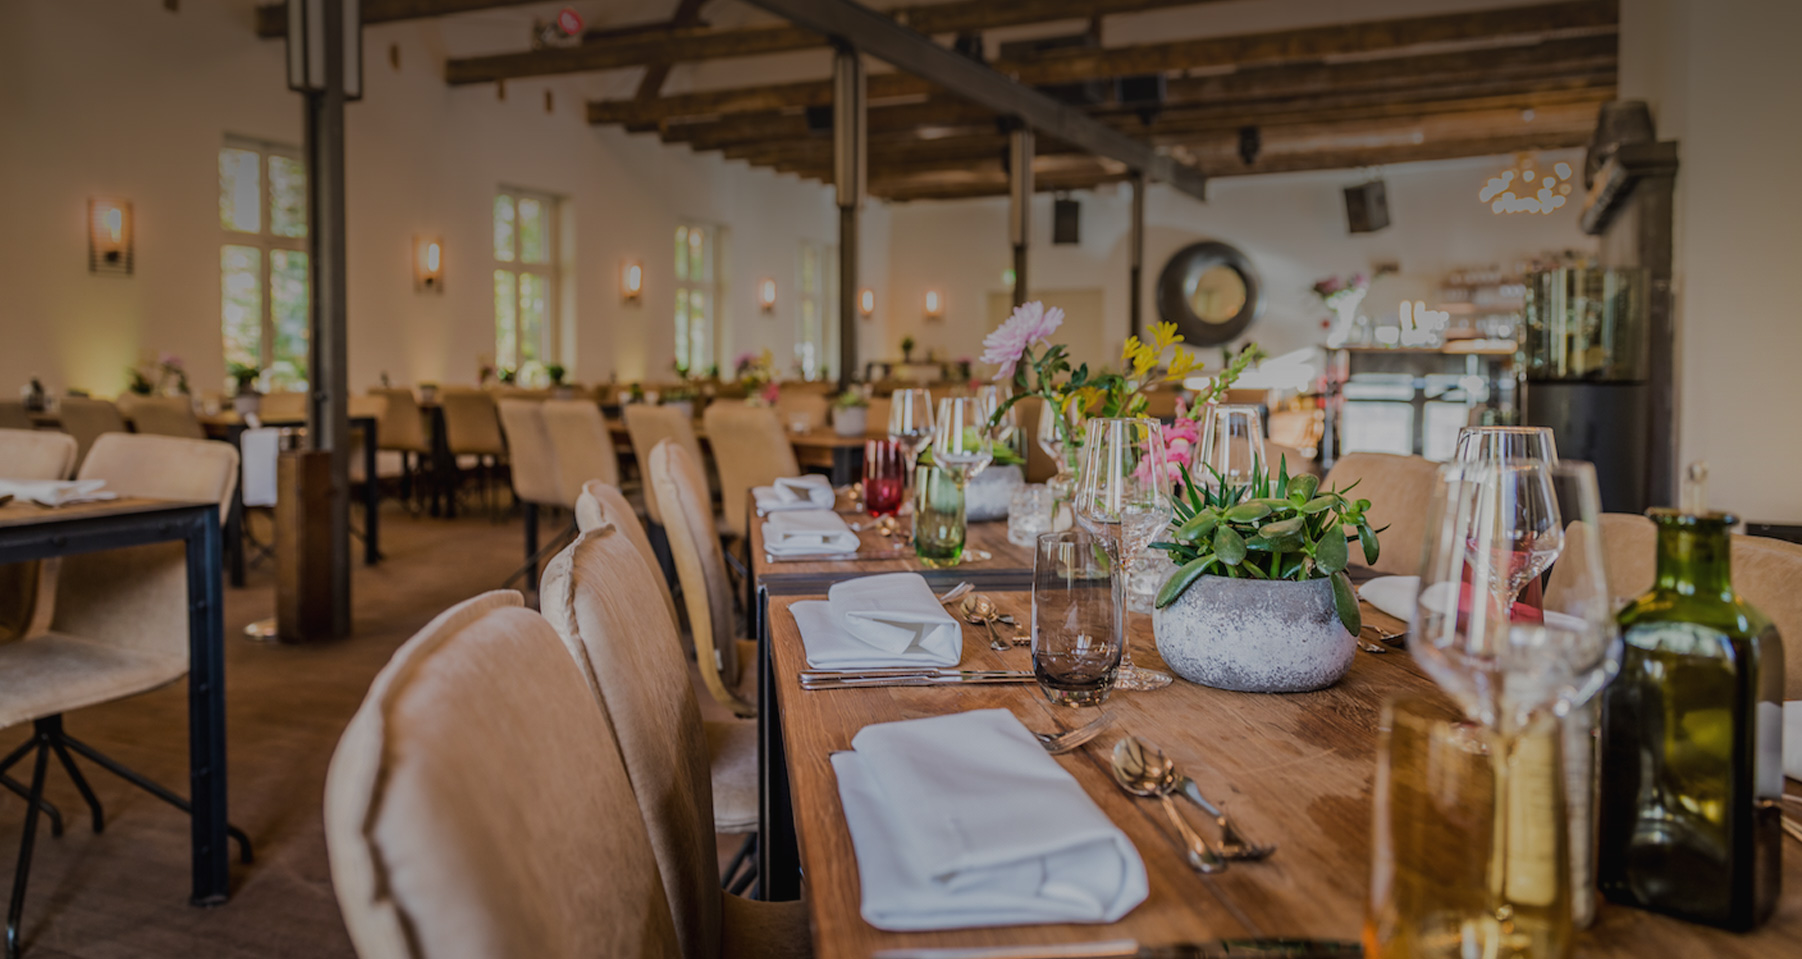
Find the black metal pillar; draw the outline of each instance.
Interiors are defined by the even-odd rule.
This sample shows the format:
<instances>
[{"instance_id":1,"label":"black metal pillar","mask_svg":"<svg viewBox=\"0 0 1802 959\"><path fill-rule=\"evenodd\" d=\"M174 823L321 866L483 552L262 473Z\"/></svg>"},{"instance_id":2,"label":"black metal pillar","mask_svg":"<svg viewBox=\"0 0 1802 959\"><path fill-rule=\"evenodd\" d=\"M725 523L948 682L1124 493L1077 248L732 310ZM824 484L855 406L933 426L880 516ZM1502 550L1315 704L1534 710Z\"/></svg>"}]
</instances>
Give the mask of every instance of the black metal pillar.
<instances>
[{"instance_id":1,"label":"black metal pillar","mask_svg":"<svg viewBox=\"0 0 1802 959\"><path fill-rule=\"evenodd\" d=\"M834 179L839 216L839 281L838 285L839 367L838 381L842 390L856 379L859 367L857 338L858 256L859 213L866 184L867 166L866 85L864 69L858 51L850 46L839 46L834 60Z\"/></svg>"},{"instance_id":2,"label":"black metal pillar","mask_svg":"<svg viewBox=\"0 0 1802 959\"><path fill-rule=\"evenodd\" d=\"M1034 132L1023 125L1011 130L1009 145L1009 174L1010 196L1009 227L1013 258L1013 305L1018 306L1026 302L1028 294L1028 251L1030 236L1031 205L1034 191L1033 165L1034 149Z\"/></svg>"},{"instance_id":3,"label":"black metal pillar","mask_svg":"<svg viewBox=\"0 0 1802 959\"><path fill-rule=\"evenodd\" d=\"M1143 172L1135 172L1132 179L1131 217L1128 248L1129 264L1129 319L1130 333L1143 339L1144 323L1142 308L1143 290L1143 265L1145 220L1146 180Z\"/></svg>"},{"instance_id":4,"label":"black metal pillar","mask_svg":"<svg viewBox=\"0 0 1802 959\"><path fill-rule=\"evenodd\" d=\"M350 632L349 427L347 377L345 143L344 127L346 35L345 4L328 0L323 5L324 30L312 38L322 48L324 69L321 87L305 91L305 147L308 163L310 311L308 440L311 448L330 453L331 591L332 635L344 636Z\"/></svg>"}]
</instances>

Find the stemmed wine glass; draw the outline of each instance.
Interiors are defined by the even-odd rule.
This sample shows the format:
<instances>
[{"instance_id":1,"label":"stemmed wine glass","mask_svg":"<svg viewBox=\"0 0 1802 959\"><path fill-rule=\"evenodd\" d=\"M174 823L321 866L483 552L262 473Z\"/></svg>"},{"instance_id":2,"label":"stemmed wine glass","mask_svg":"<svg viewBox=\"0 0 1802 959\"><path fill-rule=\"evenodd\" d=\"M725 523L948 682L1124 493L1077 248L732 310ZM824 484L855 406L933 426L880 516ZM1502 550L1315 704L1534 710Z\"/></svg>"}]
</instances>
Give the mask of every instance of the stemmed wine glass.
<instances>
[{"instance_id":1,"label":"stemmed wine glass","mask_svg":"<svg viewBox=\"0 0 1802 959\"><path fill-rule=\"evenodd\" d=\"M1208 407L1191 474L1195 481L1211 487L1217 484L1213 474L1218 473L1221 481L1233 486L1245 486L1258 471L1271 469L1265 454L1263 427L1257 406L1227 404Z\"/></svg>"},{"instance_id":2,"label":"stemmed wine glass","mask_svg":"<svg viewBox=\"0 0 1802 959\"><path fill-rule=\"evenodd\" d=\"M993 455L993 441L987 425L993 410L983 404L981 397L952 397L939 400L932 440L933 464L950 475L961 488L991 463Z\"/></svg>"},{"instance_id":3,"label":"stemmed wine glass","mask_svg":"<svg viewBox=\"0 0 1802 959\"><path fill-rule=\"evenodd\" d=\"M985 414L985 423L994 444L998 446L1011 446L1018 430L1018 419L1016 409L1010 407L996 415L1012 396L1012 390L1004 384L981 384L974 394Z\"/></svg>"},{"instance_id":4,"label":"stemmed wine glass","mask_svg":"<svg viewBox=\"0 0 1802 959\"><path fill-rule=\"evenodd\" d=\"M1116 688L1139 691L1161 688L1173 680L1169 674L1132 665L1127 642L1127 587L1133 562L1168 524L1174 511L1169 499L1170 483L1161 425L1155 420L1131 418L1092 419L1086 423L1073 510L1080 525L1104 544L1114 568L1113 583L1116 634L1122 638L1122 659L1116 682Z\"/></svg>"},{"instance_id":5,"label":"stemmed wine glass","mask_svg":"<svg viewBox=\"0 0 1802 959\"><path fill-rule=\"evenodd\" d=\"M907 388L894 391L891 400L888 436L900 445L903 453L905 474L911 479L918 453L930 439L933 431L932 399L928 390L923 388ZM904 498L904 502L911 499L911 495Z\"/></svg>"},{"instance_id":6,"label":"stemmed wine glass","mask_svg":"<svg viewBox=\"0 0 1802 959\"><path fill-rule=\"evenodd\" d=\"M1484 426L1462 428L1458 433L1453 460L1457 462L1466 463L1505 460L1533 460L1551 463L1557 462L1558 458L1552 430L1546 427Z\"/></svg>"}]
</instances>

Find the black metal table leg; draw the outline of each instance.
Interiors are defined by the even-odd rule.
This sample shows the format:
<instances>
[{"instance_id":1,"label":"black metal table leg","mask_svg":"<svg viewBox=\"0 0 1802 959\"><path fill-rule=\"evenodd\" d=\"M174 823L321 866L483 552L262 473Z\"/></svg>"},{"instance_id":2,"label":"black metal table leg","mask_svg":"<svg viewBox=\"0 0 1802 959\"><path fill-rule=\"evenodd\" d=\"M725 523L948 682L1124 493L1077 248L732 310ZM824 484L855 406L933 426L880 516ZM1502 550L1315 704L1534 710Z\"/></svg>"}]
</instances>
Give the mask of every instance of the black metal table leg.
<instances>
[{"instance_id":1,"label":"black metal table leg","mask_svg":"<svg viewBox=\"0 0 1802 959\"><path fill-rule=\"evenodd\" d=\"M217 905L229 897L229 867L227 837L227 787L225 742L224 641L221 575L220 526L216 510L203 510L185 538L189 609L189 704L191 831L193 866L193 905Z\"/></svg>"},{"instance_id":2,"label":"black metal table leg","mask_svg":"<svg viewBox=\"0 0 1802 959\"><path fill-rule=\"evenodd\" d=\"M801 875L785 752L779 714L774 665L771 656L767 624L768 594L760 589L756 612L759 647L759 757L760 819L758 849L761 898L767 901L799 900Z\"/></svg>"},{"instance_id":3,"label":"black metal table leg","mask_svg":"<svg viewBox=\"0 0 1802 959\"><path fill-rule=\"evenodd\" d=\"M378 442L376 422L373 417L363 421L363 452L365 472L365 479L363 492L365 560L366 565L374 565L383 558L379 548L379 478L377 474Z\"/></svg>"},{"instance_id":4,"label":"black metal table leg","mask_svg":"<svg viewBox=\"0 0 1802 959\"><path fill-rule=\"evenodd\" d=\"M838 446L833 448L831 476L831 480L834 486L847 486L860 480L862 471L863 448L859 446Z\"/></svg>"},{"instance_id":5,"label":"black metal table leg","mask_svg":"<svg viewBox=\"0 0 1802 959\"><path fill-rule=\"evenodd\" d=\"M246 558L244 546L244 535L245 510L242 498L242 486L241 482L234 487L233 498L223 532L225 554L229 571L230 584L235 588L244 587L246 580Z\"/></svg>"}]
</instances>

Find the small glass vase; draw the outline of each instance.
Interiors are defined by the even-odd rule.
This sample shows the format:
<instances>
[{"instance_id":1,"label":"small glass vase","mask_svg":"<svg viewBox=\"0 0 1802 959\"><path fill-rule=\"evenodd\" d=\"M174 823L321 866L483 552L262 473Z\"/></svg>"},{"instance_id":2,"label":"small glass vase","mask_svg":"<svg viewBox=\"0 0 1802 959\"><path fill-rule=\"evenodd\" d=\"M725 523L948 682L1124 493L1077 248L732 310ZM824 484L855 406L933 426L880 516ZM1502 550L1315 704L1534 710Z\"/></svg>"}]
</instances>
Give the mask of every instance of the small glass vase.
<instances>
[{"instance_id":1,"label":"small glass vase","mask_svg":"<svg viewBox=\"0 0 1802 959\"><path fill-rule=\"evenodd\" d=\"M966 535L965 491L955 472L929 467L917 467L915 474L915 508L913 514L913 536L916 554L922 564L930 568L946 568L958 565L963 555Z\"/></svg>"}]
</instances>

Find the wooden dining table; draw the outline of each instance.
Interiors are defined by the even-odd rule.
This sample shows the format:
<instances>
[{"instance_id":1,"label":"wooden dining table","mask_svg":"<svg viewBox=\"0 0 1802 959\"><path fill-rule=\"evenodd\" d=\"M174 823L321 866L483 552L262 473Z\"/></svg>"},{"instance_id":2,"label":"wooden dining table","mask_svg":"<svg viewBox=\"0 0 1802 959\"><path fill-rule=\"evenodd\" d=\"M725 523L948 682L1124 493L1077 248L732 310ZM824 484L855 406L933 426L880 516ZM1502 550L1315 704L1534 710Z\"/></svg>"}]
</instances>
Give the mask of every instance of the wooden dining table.
<instances>
[{"instance_id":1,"label":"wooden dining table","mask_svg":"<svg viewBox=\"0 0 1802 959\"><path fill-rule=\"evenodd\" d=\"M807 901L816 956L865 958L879 949L928 946L965 947L1077 943L1130 938L1149 944L1245 937L1299 937L1357 940L1363 924L1371 869L1372 796L1381 703L1397 695L1444 699L1405 651L1357 655L1347 676L1328 690L1286 695L1228 692L1181 681L1153 692L1115 692L1103 709L1114 714L1115 724L1092 744L1056 759L1137 847L1149 873L1149 898L1118 922L1106 925L1055 924L905 933L879 931L861 918L858 866L829 758L867 725L976 709L1005 708L1036 732L1079 727L1096 713L1051 705L1034 684L802 691L797 673L805 667L804 647L789 606L820 595L770 595L762 710L778 718L778 762L765 766L791 816L800 877L763 874L764 890L801 892ZM1234 863L1227 871L1206 877L1189 869L1156 804L1125 795L1113 781L1106 765L1112 744L1129 732L1159 746L1216 801L1225 804L1246 836L1280 847L1267 861ZM1595 926L1577 936L1578 957L1707 957L1758 959L1802 955L1802 856L1790 847L1784 869L1785 893L1775 919L1754 934L1736 935L1606 903ZM963 668L1030 668L1030 650L992 651L979 627L965 626ZM1133 616L1133 656L1144 665L1160 667L1147 616ZM1002 610L1030 623L1030 590L990 593ZM1366 615L1380 626L1399 627L1398 622L1366 606Z\"/></svg>"}]
</instances>

